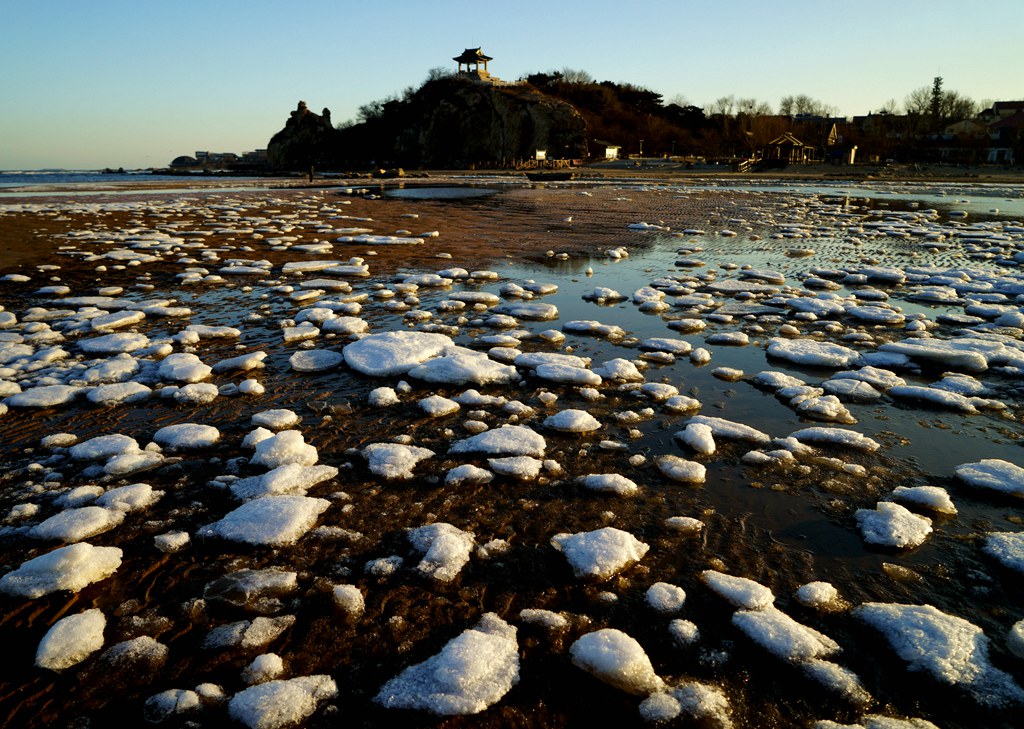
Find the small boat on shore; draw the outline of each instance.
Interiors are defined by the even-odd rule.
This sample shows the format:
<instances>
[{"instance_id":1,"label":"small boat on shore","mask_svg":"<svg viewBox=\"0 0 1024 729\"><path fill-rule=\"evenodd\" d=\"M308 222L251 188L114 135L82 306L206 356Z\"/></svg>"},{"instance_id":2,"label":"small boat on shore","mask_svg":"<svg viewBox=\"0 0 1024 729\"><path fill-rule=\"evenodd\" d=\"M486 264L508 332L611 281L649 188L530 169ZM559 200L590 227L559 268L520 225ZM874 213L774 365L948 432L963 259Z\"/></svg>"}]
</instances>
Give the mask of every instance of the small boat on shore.
<instances>
[{"instance_id":1,"label":"small boat on shore","mask_svg":"<svg viewBox=\"0 0 1024 729\"><path fill-rule=\"evenodd\" d=\"M537 171L525 172L525 174L530 181L539 182L547 182L568 181L574 179L576 174L574 171L558 170L552 170L548 171Z\"/></svg>"}]
</instances>

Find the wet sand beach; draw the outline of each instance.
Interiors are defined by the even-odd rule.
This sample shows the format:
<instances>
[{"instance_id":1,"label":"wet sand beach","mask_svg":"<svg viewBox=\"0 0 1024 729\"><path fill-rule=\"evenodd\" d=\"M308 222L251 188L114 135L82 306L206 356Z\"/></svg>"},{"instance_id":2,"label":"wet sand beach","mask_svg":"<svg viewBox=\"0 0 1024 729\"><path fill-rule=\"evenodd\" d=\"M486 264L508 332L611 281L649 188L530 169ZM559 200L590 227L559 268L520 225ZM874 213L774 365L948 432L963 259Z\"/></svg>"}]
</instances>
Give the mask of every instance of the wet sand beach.
<instances>
[{"instance_id":1,"label":"wet sand beach","mask_svg":"<svg viewBox=\"0 0 1024 729\"><path fill-rule=\"evenodd\" d=\"M1012 179L932 181L733 178L609 173L564 184L529 184L506 175L434 176L419 180L164 189L127 188L0 197L0 444L0 635L8 649L0 673L0 721L9 726L371 726L463 727L710 726L761 727L864 726L873 715L950 727L1013 727L1024 701L1022 391L1024 379L1024 190ZM64 569L40 559L71 547L81 562Z\"/></svg>"}]
</instances>

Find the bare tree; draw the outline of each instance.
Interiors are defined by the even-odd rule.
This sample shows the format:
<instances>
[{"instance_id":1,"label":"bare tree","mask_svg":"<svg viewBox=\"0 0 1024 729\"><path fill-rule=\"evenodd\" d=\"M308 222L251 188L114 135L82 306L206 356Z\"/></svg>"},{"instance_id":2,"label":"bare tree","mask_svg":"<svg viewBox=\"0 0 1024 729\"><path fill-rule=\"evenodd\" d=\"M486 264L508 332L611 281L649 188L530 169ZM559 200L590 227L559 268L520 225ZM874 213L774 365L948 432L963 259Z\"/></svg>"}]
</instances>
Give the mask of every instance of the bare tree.
<instances>
[{"instance_id":1,"label":"bare tree","mask_svg":"<svg viewBox=\"0 0 1024 729\"><path fill-rule=\"evenodd\" d=\"M595 83L594 79L588 72L581 70L576 70L568 68L563 68L560 72L561 79L564 83L580 85L586 85Z\"/></svg>"},{"instance_id":2,"label":"bare tree","mask_svg":"<svg viewBox=\"0 0 1024 729\"><path fill-rule=\"evenodd\" d=\"M785 116L810 116L825 117L834 116L837 112L837 108L831 105L813 98L805 94L783 97L779 106L779 114Z\"/></svg>"},{"instance_id":3,"label":"bare tree","mask_svg":"<svg viewBox=\"0 0 1024 729\"><path fill-rule=\"evenodd\" d=\"M768 116L772 114L771 106L766 102L758 100L754 98L741 98L736 101L737 113L741 113L750 116Z\"/></svg>"}]
</instances>

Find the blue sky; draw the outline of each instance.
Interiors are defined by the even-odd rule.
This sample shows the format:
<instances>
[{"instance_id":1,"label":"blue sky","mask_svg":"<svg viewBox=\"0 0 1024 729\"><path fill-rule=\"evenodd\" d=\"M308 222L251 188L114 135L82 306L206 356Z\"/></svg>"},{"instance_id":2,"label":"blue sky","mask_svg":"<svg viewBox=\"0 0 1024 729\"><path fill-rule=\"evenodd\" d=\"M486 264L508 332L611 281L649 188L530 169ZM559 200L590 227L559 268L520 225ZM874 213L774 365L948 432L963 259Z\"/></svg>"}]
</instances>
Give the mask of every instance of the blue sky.
<instances>
[{"instance_id":1,"label":"blue sky","mask_svg":"<svg viewBox=\"0 0 1024 729\"><path fill-rule=\"evenodd\" d=\"M941 76L945 86L977 100L1024 99L1024 0L992 0L975 6L958 0L754 1L635 0L630 4L600 0L456 2L447 0L348 1L179 0L175 2L104 0L0 0L0 169L138 167L164 166L175 156L201 150L241 152L265 146L301 98L317 111L328 106L336 123L354 117L360 105L419 85L432 67L455 68L451 58L467 47L480 47L493 58L491 73L511 81L532 72L569 68L584 70L597 79L631 83L703 106L722 96L753 97L776 106L784 95L808 94L850 116L876 110Z\"/></svg>"}]
</instances>

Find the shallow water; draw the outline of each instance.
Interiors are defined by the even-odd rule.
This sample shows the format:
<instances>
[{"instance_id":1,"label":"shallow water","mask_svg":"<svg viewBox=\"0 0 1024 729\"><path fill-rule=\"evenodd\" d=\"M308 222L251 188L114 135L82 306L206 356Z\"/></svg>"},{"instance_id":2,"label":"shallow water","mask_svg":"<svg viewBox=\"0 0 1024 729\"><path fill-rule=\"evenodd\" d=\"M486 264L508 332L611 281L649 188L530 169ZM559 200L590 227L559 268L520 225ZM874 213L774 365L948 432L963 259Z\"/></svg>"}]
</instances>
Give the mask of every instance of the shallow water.
<instances>
[{"instance_id":1,"label":"shallow water","mask_svg":"<svg viewBox=\"0 0 1024 729\"><path fill-rule=\"evenodd\" d=\"M444 312L437 305L458 290L496 293L506 283L556 283L559 291L534 299L558 306L558 320L518 323L523 351L569 351L594 362L641 356L640 342L651 337L677 338L712 351L710 364L646 362L646 382L664 382L701 401L700 413L748 424L777 437L817 424L748 379L762 370L778 370L818 385L836 371L768 358L764 347L786 321L810 335L864 349L906 336L902 328L845 321L837 333L762 303L715 295L718 310L739 311L730 321L678 306L646 314L629 300L599 306L582 298L600 285L626 295L670 275L696 290L738 276L744 266L778 272L796 289L810 269L963 265L1009 276L1014 269L950 237L948 247L923 248L920 241L851 231L865 223L935 207L934 223L954 232L974 220L950 218L932 194L823 185L750 188L571 184L545 187L511 186L485 198L416 193L373 199L330 191L239 193L121 202L49 202L0 217L63 216L70 231L92 231L95 243L72 236L49 241L69 248L56 270L27 269L29 283L0 282L0 302L23 323L28 307L61 308L60 297L30 293L58 278L77 296L118 284L130 300L172 298L194 312L187 319L147 317L137 328L153 339L174 336L188 323L238 327L240 339L203 340L193 349L208 365L246 351L267 351L264 370L212 376L218 386L256 376L267 389L260 397L220 397L208 405L186 405L156 397L136 406L11 409L0 421L5 464L0 514L24 502L40 504L40 518L54 513L53 498L74 485L107 483L102 475L38 445L45 435L69 431L80 438L124 432L145 445L158 427L183 421L220 428L219 444L125 481L144 481L166 493L159 502L89 542L123 548L125 563L112 577L72 594L61 592L31 601L4 595L2 631L11 653L0 672L0 713L13 726L65 725L88 716L98 727L116 719L139 724L145 699L166 689L217 683L229 696L244 688L239 672L260 652L282 655L289 675L330 674L341 692L310 719L310 725L515 726L641 725L636 698L602 685L570 662L567 646L588 630L613 626L639 639L663 678L706 682L724 690L736 726L805 726L817 718L850 722L867 713L926 718L944 727L1012 726L1019 708L981 707L965 692L908 669L882 637L846 612L827 614L800 605L794 589L813 580L830 581L847 601L929 604L983 627L996 665L1024 682L1024 665L1005 648L1005 633L1024 616L1020 575L981 553L984 532L1020 530L1021 500L971 488L953 477L955 466L989 457L1022 463L1021 377L993 370L978 376L1007 408L968 415L893 399L845 404L857 422L847 426L882 443L877 453L826 447L789 465L749 466L740 460L752 445L721 440L712 456L696 456L674 438L694 413L674 413L633 391L605 382L596 401L574 386L553 384L525 373L521 384L478 388L533 406L537 414L519 421L539 429L545 416L564 408L586 409L603 424L594 435L546 432L547 457L565 469L528 482L502 477L480 486L445 487L444 473L471 460L446 453L472 409L492 427L512 421L499 407L468 408L440 419L427 417L416 403L431 393L452 397L469 386L416 383L396 407L369 407L368 392L403 377L370 378L343 367L322 373L296 374L287 361L302 345L282 342L281 324L317 301L294 302L281 287L303 279L279 272L283 262L359 256L370 266L370 277L348 277L354 294L370 294L360 315L375 332L415 328L378 293L407 275L456 267L497 272L440 289L420 288L409 308L431 312L431 323L457 327L456 343L480 349L477 338L497 333L483 311ZM289 407L303 418L298 428L340 476L309 491L333 502L317 523L345 531L313 530L292 547L267 548L197 537L186 551L166 555L155 550L152 537L175 529L193 533L239 505L214 478L260 473L240 446L254 412ZM371 700L385 680L433 653L488 611L519 627L521 681L500 703L473 717L444 719L381 708ZM700 571L711 568L753 579L773 589L778 607L841 644L835 661L856 672L874 698L867 706L853 704L757 646L731 624L732 608L700 582ZM161 666L111 665L96 654L60 675L32 666L38 640L58 618L95 606L108 616L104 647L141 634L168 645L170 658ZM911 551L866 546L854 516L902 485L947 487L960 513L936 518L928 541ZM580 581L549 543L552 535L610 526L628 531L652 547L642 562L603 583ZM404 530L440 520L475 533L477 545L503 538L511 547L498 557L475 557L452 583L435 583L419 575ZM203 601L204 585L237 569L270 567L298 572L297 591L256 609ZM203 241L134 267L93 258L124 230L171 229L176 236ZM209 629L261 613L297 616L292 628L260 650L201 648ZM267 241L293 235L302 243L332 238L315 225L371 228L376 233L439 231L419 246L336 244L329 254L303 254ZM401 436L436 453L409 481L387 481L370 473L357 449ZM184 284L175 276L189 265L215 270L233 257L273 262L269 277L225 275L221 283ZM3 574L53 546L28 538L24 522L9 520L1 537ZM646 588L658 580L680 585L689 595L679 615L659 616L643 602ZM682 484L663 477L652 461L663 454L693 458L708 468L704 484ZM638 484L640 493L628 498L588 492L575 482L577 475L620 472ZM931 320L964 307L905 300L913 286L869 282L893 304ZM620 326L626 336L612 339L569 332L559 346L535 336L576 319ZM354 583L366 596L366 614L352 622L331 606L331 586ZM519 621L524 608L544 608L571 616L564 634ZM696 622L702 635L691 647L674 646L665 628L671 616ZM213 705L167 721L223 726L224 706ZM365 563L392 554L404 557L407 567L386 578L366 573ZM671 516L695 516L706 524L698 535L680 535L663 524ZM942 367L900 370L909 383L928 384L940 378ZM708 336L740 330L750 335L744 347L707 344ZM696 335L673 331L671 321L683 317L704 319L708 327ZM320 334L314 347L339 351L348 339ZM793 224L807 227L807 237L778 239L771 235ZM637 422L619 423L616 413L653 410ZM79 358L74 333L55 343ZM737 382L715 375L720 366L743 371ZM868 345L840 339L851 332L871 336ZM843 284L833 292L845 297L866 286ZM949 337L960 327L938 324L931 332ZM611 259L606 251L625 246L629 257ZM559 396L551 407L537 397L545 391ZM630 229L642 221L661 228Z\"/></svg>"}]
</instances>

